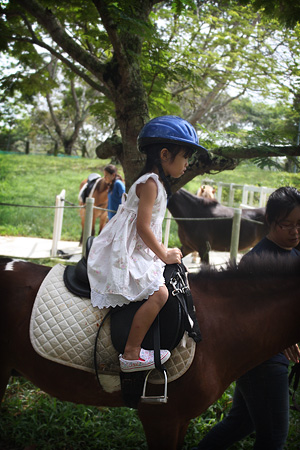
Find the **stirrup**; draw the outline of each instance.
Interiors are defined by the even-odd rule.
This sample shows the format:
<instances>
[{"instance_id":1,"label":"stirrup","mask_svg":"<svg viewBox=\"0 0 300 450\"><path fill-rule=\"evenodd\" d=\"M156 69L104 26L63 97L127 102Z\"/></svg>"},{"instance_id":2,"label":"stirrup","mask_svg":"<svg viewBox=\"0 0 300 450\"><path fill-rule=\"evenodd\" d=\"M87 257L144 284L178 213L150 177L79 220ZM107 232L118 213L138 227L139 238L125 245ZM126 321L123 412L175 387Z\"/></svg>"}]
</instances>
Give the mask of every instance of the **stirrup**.
<instances>
[{"instance_id":1,"label":"stirrup","mask_svg":"<svg viewBox=\"0 0 300 450\"><path fill-rule=\"evenodd\" d=\"M167 403L168 398L167 395L167 374L166 369L163 369L164 379L164 395L162 396L146 396L146 387L148 379L149 376L153 369L149 371L148 372L145 378L143 390L143 393L141 397L141 401L142 403L155 404Z\"/></svg>"}]
</instances>

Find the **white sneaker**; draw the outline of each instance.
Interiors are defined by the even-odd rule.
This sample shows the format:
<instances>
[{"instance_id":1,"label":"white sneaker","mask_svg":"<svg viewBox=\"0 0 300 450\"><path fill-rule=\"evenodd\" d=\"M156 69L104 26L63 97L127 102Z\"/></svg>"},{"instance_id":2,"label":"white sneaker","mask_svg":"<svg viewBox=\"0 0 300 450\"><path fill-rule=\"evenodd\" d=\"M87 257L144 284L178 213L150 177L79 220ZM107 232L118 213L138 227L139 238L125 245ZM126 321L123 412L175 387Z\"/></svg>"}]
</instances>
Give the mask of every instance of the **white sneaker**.
<instances>
[{"instance_id":1,"label":"white sneaker","mask_svg":"<svg viewBox=\"0 0 300 450\"><path fill-rule=\"evenodd\" d=\"M154 355L154 350L149 350L141 349L140 356L138 360L124 360L123 355L119 355L120 367L122 372L133 372L138 371L151 370L155 368ZM168 350L160 350L160 356L162 365L170 358L171 354Z\"/></svg>"}]
</instances>

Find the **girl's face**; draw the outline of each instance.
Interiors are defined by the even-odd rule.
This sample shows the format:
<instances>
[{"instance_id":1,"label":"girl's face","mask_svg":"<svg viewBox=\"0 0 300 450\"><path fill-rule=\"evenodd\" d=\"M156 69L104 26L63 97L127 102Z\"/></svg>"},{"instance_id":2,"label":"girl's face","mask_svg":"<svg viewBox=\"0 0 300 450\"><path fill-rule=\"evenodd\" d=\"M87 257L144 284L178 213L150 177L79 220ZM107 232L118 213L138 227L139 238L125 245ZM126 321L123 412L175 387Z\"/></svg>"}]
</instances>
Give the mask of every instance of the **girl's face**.
<instances>
[{"instance_id":1,"label":"girl's face","mask_svg":"<svg viewBox=\"0 0 300 450\"><path fill-rule=\"evenodd\" d=\"M181 150L176 156L173 160L171 154L165 147L161 152L161 160L162 166L166 176L170 176L174 178L178 178L183 175L188 165L188 158L186 155L186 150Z\"/></svg>"},{"instance_id":2,"label":"girl's face","mask_svg":"<svg viewBox=\"0 0 300 450\"><path fill-rule=\"evenodd\" d=\"M108 172L104 170L104 178L105 182L109 185L111 184L115 177L115 174L111 174Z\"/></svg>"},{"instance_id":3,"label":"girl's face","mask_svg":"<svg viewBox=\"0 0 300 450\"><path fill-rule=\"evenodd\" d=\"M281 247L285 248L290 250L298 245L300 241L300 206L296 206L286 218L277 222L272 223L270 227L270 231L268 237Z\"/></svg>"}]
</instances>

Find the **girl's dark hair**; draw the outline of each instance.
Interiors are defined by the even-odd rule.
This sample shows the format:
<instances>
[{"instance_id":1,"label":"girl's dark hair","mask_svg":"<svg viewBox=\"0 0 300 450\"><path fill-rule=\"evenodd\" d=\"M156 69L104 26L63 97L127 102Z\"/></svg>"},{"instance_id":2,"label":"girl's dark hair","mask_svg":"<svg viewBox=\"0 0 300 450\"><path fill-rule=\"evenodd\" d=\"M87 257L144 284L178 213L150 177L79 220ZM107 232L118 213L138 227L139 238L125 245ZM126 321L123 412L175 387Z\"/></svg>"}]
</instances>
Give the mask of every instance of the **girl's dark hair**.
<instances>
[{"instance_id":1,"label":"girl's dark hair","mask_svg":"<svg viewBox=\"0 0 300 450\"><path fill-rule=\"evenodd\" d=\"M270 226L272 223L276 223L285 219L291 212L295 207L300 206L300 192L295 187L288 186L284 187L281 187L274 191L270 196L267 203L266 208L266 213L265 215L267 224Z\"/></svg>"},{"instance_id":2,"label":"girl's dark hair","mask_svg":"<svg viewBox=\"0 0 300 450\"><path fill-rule=\"evenodd\" d=\"M169 181L169 177L166 176L164 172L161 164L160 153L163 148L167 148L171 155L171 161L173 161L178 153L183 150L185 151L185 157L191 157L193 153L193 149L184 146L179 144L163 144L159 143L157 144L150 144L143 147L143 152L146 153L147 157L144 167L138 176L137 179L141 176L147 173L152 172L155 167L157 167L159 174L164 186L167 193L168 199L172 194L171 189Z\"/></svg>"},{"instance_id":3,"label":"girl's dark hair","mask_svg":"<svg viewBox=\"0 0 300 450\"><path fill-rule=\"evenodd\" d=\"M113 189L115 181L118 179L122 181L123 181L122 177L118 174L116 166L109 164L104 169L104 171L108 172L110 175L114 175L115 173L115 177L111 183L109 187L109 191L110 193Z\"/></svg>"}]
</instances>

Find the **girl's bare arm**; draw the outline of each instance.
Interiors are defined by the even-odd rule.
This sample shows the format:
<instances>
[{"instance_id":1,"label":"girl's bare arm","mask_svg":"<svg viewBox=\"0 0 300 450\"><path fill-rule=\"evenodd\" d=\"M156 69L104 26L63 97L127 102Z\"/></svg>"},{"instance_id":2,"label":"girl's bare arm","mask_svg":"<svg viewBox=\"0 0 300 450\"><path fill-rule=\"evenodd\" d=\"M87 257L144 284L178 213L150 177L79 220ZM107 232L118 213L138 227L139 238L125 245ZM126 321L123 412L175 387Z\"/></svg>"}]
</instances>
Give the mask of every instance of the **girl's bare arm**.
<instances>
[{"instance_id":1,"label":"girl's bare arm","mask_svg":"<svg viewBox=\"0 0 300 450\"><path fill-rule=\"evenodd\" d=\"M150 226L152 216L152 212L155 200L157 196L157 186L155 182L152 178L149 178L146 183L138 185L136 192L140 200L139 203L137 218L137 231L144 242L161 260L167 264L177 263L181 262L182 254L179 248L167 249L159 243L151 229Z\"/></svg>"}]
</instances>

